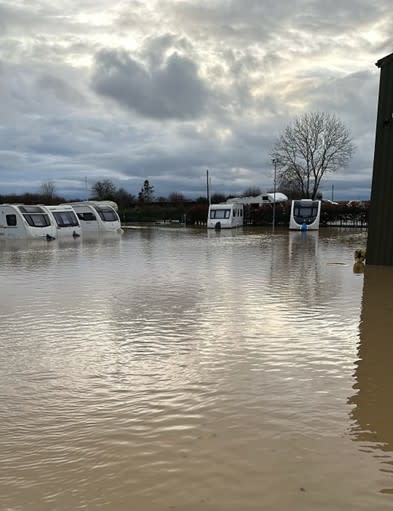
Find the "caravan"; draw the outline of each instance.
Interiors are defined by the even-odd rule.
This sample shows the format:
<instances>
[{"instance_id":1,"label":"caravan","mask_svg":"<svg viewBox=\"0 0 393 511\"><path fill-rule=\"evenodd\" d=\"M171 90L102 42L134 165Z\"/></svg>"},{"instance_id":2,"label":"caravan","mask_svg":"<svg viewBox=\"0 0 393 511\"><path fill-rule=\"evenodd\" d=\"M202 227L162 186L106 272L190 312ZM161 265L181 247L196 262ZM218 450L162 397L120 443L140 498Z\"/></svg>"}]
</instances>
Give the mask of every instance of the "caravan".
<instances>
[{"instance_id":1,"label":"caravan","mask_svg":"<svg viewBox=\"0 0 393 511\"><path fill-rule=\"evenodd\" d=\"M246 206L256 207L260 207L264 205L269 204L284 202L288 200L288 197L284 194L280 192L271 192L267 193L254 196L234 197L227 200L227 202L234 203L240 203Z\"/></svg>"},{"instance_id":2,"label":"caravan","mask_svg":"<svg viewBox=\"0 0 393 511\"><path fill-rule=\"evenodd\" d=\"M106 233L115 232L120 233L122 232L120 219L116 211L117 207L116 203L109 201L86 201L82 202L70 203L78 218L81 226L82 233L85 234Z\"/></svg>"},{"instance_id":3,"label":"caravan","mask_svg":"<svg viewBox=\"0 0 393 511\"><path fill-rule=\"evenodd\" d=\"M243 204L235 203L221 203L219 204L211 204L209 207L207 225L208 228L213 228L217 229L238 227L243 225Z\"/></svg>"},{"instance_id":4,"label":"caravan","mask_svg":"<svg viewBox=\"0 0 393 511\"><path fill-rule=\"evenodd\" d=\"M62 238L73 237L75 238L81 236L81 226L78 218L72 206L67 204L61 205L50 205L44 207L48 212L56 228L56 237Z\"/></svg>"},{"instance_id":5,"label":"caravan","mask_svg":"<svg viewBox=\"0 0 393 511\"><path fill-rule=\"evenodd\" d=\"M0 239L38 239L40 238L50 240L56 238L56 228L54 223L45 206L39 205L9 204L2 204L0 207Z\"/></svg>"},{"instance_id":6,"label":"caravan","mask_svg":"<svg viewBox=\"0 0 393 511\"><path fill-rule=\"evenodd\" d=\"M291 207L290 222L289 229L294 230L300 230L304 231L309 230L318 230L319 228L321 207L321 200L303 199L300 200L293 200Z\"/></svg>"}]
</instances>

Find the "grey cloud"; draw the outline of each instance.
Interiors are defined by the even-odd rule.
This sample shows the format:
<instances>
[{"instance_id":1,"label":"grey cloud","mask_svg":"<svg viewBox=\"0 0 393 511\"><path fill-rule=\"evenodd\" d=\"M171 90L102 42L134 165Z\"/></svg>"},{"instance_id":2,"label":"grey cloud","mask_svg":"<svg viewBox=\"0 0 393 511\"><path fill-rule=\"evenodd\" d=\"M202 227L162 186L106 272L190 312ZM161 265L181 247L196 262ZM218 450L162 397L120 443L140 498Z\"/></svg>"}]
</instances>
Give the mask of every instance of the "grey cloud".
<instances>
[{"instance_id":1,"label":"grey cloud","mask_svg":"<svg viewBox=\"0 0 393 511\"><path fill-rule=\"evenodd\" d=\"M0 36L19 36L22 32L24 36L29 35L34 35L38 32L57 33L63 28L71 29L73 27L77 30L79 24L74 24L70 17L66 15L64 8L38 2L32 2L26 5L20 6L11 1L5 1L0 6Z\"/></svg>"},{"instance_id":2,"label":"grey cloud","mask_svg":"<svg viewBox=\"0 0 393 511\"><path fill-rule=\"evenodd\" d=\"M30 60L35 67L40 66L44 62L46 66L55 65L66 60L77 60L81 57L89 59L99 48L98 43L90 43L77 36L66 36L61 41L55 40L52 36L47 37L42 36L37 36L32 39L28 49L22 47L14 50L14 55L19 53L20 57L26 60Z\"/></svg>"},{"instance_id":3,"label":"grey cloud","mask_svg":"<svg viewBox=\"0 0 393 511\"><path fill-rule=\"evenodd\" d=\"M90 100L86 96L86 90L80 75L76 70L64 65L38 65L32 68L3 61L0 70L1 85L0 92L0 123L8 120L8 129L14 126L19 126L30 136L35 136L39 132L32 125L37 124L39 119L51 119L58 116L60 118L69 116L74 114L74 110L79 110L82 106L89 107ZM10 138L8 144L12 143Z\"/></svg>"},{"instance_id":4,"label":"grey cloud","mask_svg":"<svg viewBox=\"0 0 393 511\"><path fill-rule=\"evenodd\" d=\"M315 109L336 112L348 125L354 135L359 137L368 132L372 132L375 128L378 94L378 74L370 65L370 70L353 73L351 73L343 77L336 77L322 78L314 81L310 80L309 84L303 87L301 92L307 97L309 109ZM298 89L297 94L301 93Z\"/></svg>"},{"instance_id":5,"label":"grey cloud","mask_svg":"<svg viewBox=\"0 0 393 511\"><path fill-rule=\"evenodd\" d=\"M144 40L141 55L142 60L146 60L151 68L155 68L160 67L162 63L168 56L168 52L173 53L178 50L181 52L189 53L193 50L192 45L185 37L179 37L170 33L166 33L159 36L148 37Z\"/></svg>"},{"instance_id":6,"label":"grey cloud","mask_svg":"<svg viewBox=\"0 0 393 511\"><path fill-rule=\"evenodd\" d=\"M253 185L268 189L272 182L271 148L275 138L295 115L310 110L334 111L353 132L357 149L349 168L326 179L324 192L335 183L337 197L369 193L373 152L379 74L373 62L392 51L392 25L391 2L386 0L373 4L368 0L275 2L260 0L201 2L197 1L148 3L138 2L108 5L105 0L73 0L50 7L49 0L33 1L21 7L7 0L0 5L0 30L3 34L0 50L0 171L2 190L16 191L16 182L29 191L43 181L51 179L68 193L83 195L85 175L90 184L106 176L133 193L138 193L145 177L151 179L159 196L175 191L195 195L204 193L206 167L211 171L213 191L235 193ZM118 48L132 41L134 49L132 54ZM118 49L100 51L106 44L117 45ZM378 38L373 43L372 32L377 26ZM97 16L89 23L89 12ZM93 69L88 68L93 57Z\"/></svg>"},{"instance_id":7,"label":"grey cloud","mask_svg":"<svg viewBox=\"0 0 393 511\"><path fill-rule=\"evenodd\" d=\"M0 34L4 35L14 31L16 29L30 25L39 25L43 23L39 21L42 15L46 16L40 9L24 8L10 4L5 3L5 4L0 5Z\"/></svg>"},{"instance_id":8,"label":"grey cloud","mask_svg":"<svg viewBox=\"0 0 393 511\"><path fill-rule=\"evenodd\" d=\"M347 32L351 30L359 30L364 23L368 25L382 16L390 14L390 2L386 1L382 1L377 3L372 3L368 0L352 0L345 2L341 0L332 0L328 2L301 2L302 5L296 4L299 13L296 18L299 28L309 31L316 31L316 33L333 34Z\"/></svg>"},{"instance_id":9,"label":"grey cloud","mask_svg":"<svg viewBox=\"0 0 393 511\"><path fill-rule=\"evenodd\" d=\"M165 3L166 11L188 28L194 26L200 31L210 31L212 36L254 40L258 39L262 43L270 40L277 34L284 33L290 28L297 28L301 30L313 30L315 36L321 34L330 35L357 28L362 24L370 24L373 20L377 20L382 16L391 16L391 5L389 0L380 1L376 4L366 0L353 0L346 2L339 0L333 0L329 2L311 2L307 0L298 0L294 2L272 2L268 0L244 0L240 2L229 2L222 0L213 3L195 4L189 2Z\"/></svg>"},{"instance_id":10,"label":"grey cloud","mask_svg":"<svg viewBox=\"0 0 393 511\"><path fill-rule=\"evenodd\" d=\"M174 53L164 60L160 67L146 67L132 58L124 51L107 50L96 54L95 67L92 82L94 90L99 94L110 98L131 110L143 116L155 119L183 119L198 118L204 113L208 100L208 91L204 83L199 77L196 65L189 59Z\"/></svg>"},{"instance_id":11,"label":"grey cloud","mask_svg":"<svg viewBox=\"0 0 393 511\"><path fill-rule=\"evenodd\" d=\"M49 74L43 74L38 80L37 84L39 88L53 94L56 98L66 103L71 103L75 105L82 105L86 103L86 100L81 93L77 91L77 89L73 87L64 80L60 78L53 76Z\"/></svg>"}]
</instances>

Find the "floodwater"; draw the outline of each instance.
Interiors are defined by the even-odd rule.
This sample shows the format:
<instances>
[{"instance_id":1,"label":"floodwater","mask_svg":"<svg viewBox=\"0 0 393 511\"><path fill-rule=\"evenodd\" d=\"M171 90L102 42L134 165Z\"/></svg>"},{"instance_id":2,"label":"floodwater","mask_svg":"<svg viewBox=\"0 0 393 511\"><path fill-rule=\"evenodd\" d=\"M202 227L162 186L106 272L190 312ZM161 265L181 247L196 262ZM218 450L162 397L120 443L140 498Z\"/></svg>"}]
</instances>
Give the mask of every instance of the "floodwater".
<instances>
[{"instance_id":1,"label":"floodwater","mask_svg":"<svg viewBox=\"0 0 393 511\"><path fill-rule=\"evenodd\" d=\"M366 232L354 230L325 230L315 233L242 229L219 233L196 229L155 227L130 229L120 237L62 242L0 242L0 511L71 511L81 510L142 511L367 510L393 509L393 268L354 267L353 251L366 245Z\"/></svg>"}]
</instances>

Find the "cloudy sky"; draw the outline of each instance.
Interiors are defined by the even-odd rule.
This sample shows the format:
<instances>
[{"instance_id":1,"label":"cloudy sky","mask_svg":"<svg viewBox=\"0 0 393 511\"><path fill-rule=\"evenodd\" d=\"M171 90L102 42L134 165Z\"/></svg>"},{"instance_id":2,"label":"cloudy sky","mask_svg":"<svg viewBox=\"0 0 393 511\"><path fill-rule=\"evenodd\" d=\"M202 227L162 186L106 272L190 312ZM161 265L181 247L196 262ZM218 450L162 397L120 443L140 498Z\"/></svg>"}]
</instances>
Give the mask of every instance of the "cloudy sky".
<instances>
[{"instance_id":1,"label":"cloudy sky","mask_svg":"<svg viewBox=\"0 0 393 511\"><path fill-rule=\"evenodd\" d=\"M0 0L0 193L37 192L43 182L53 181L58 192L69 198L85 198L86 192L96 181L108 178L135 195L148 178L158 195L165 196L172 192L180 192L190 198L206 194L206 168L210 171L212 192L238 193L253 185L265 190L271 188L272 178L271 150L275 139L294 117L309 111L324 111L336 114L351 131L356 149L349 168L326 177L321 190L330 199L332 184L336 198L369 198L372 168L379 75L375 62L393 51L393 12L391 0L223 0L145 0L141 1L75 0Z\"/></svg>"}]
</instances>

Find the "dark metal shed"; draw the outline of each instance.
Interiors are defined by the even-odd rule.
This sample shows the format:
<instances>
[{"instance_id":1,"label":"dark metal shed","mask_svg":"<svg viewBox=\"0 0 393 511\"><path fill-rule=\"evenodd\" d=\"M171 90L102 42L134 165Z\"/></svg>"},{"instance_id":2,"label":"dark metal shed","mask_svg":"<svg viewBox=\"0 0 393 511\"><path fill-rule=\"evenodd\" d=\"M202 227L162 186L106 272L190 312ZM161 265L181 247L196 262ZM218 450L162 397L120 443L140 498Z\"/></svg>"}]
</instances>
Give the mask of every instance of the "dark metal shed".
<instances>
[{"instance_id":1,"label":"dark metal shed","mask_svg":"<svg viewBox=\"0 0 393 511\"><path fill-rule=\"evenodd\" d=\"M393 53L379 60L376 64L380 69L380 78L374 159L370 210L368 228L367 257L367 263L374 265L386 265L393 266Z\"/></svg>"}]
</instances>

